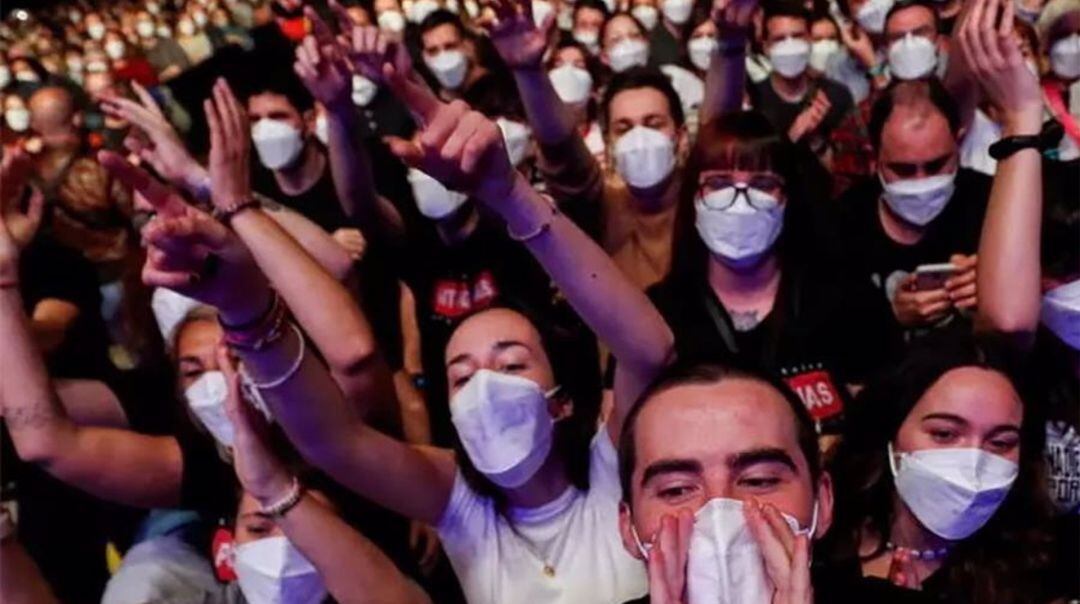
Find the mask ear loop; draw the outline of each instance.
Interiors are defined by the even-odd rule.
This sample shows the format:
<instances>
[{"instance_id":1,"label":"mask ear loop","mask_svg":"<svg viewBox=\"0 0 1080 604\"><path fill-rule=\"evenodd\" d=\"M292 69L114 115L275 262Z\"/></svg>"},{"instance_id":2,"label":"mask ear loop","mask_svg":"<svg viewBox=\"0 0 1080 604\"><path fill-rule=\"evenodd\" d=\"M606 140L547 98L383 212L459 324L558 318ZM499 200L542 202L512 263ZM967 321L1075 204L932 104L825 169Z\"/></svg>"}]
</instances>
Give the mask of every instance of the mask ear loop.
<instances>
[{"instance_id":1,"label":"mask ear loop","mask_svg":"<svg viewBox=\"0 0 1080 604\"><path fill-rule=\"evenodd\" d=\"M893 477L896 478L898 474L898 470L896 462L896 455L891 440L887 444L887 453L889 465L891 472Z\"/></svg>"},{"instance_id":2,"label":"mask ear loop","mask_svg":"<svg viewBox=\"0 0 1080 604\"><path fill-rule=\"evenodd\" d=\"M649 553L653 546L653 543L644 543L640 538L632 521L630 524L631 531L635 544L642 556L647 561L649 558Z\"/></svg>"}]
</instances>

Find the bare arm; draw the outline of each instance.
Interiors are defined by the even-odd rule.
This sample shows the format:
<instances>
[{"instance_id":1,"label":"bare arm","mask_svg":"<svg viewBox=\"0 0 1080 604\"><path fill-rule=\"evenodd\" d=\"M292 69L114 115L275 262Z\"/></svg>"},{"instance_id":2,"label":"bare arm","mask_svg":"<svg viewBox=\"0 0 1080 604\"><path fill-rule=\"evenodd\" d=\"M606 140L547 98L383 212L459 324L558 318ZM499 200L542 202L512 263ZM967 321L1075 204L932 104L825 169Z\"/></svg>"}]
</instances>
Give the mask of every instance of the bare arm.
<instances>
[{"instance_id":1,"label":"bare arm","mask_svg":"<svg viewBox=\"0 0 1080 604\"><path fill-rule=\"evenodd\" d=\"M1042 184L1041 157L1037 149L1025 149L999 161L981 234L976 275L978 295L977 329L1004 333L1025 348L1032 344L1039 320L1040 304L1040 243L1042 212ZM977 0L970 9L970 19L958 25L961 48L974 73L989 97L1004 114L1003 137L1039 134L1041 127L1042 111L1037 79L1025 67L1016 38L1012 34L1012 3L1004 3L1000 25L994 20L998 7L994 0Z\"/></svg>"},{"instance_id":2,"label":"bare arm","mask_svg":"<svg viewBox=\"0 0 1080 604\"><path fill-rule=\"evenodd\" d=\"M0 577L4 578L0 583L0 600L6 604L58 604L58 601L36 564L15 536L11 535L0 540Z\"/></svg>"},{"instance_id":3,"label":"bare arm","mask_svg":"<svg viewBox=\"0 0 1080 604\"><path fill-rule=\"evenodd\" d=\"M424 393L420 391L413 382L413 376L422 374L420 335L415 313L415 302L412 292L404 283L400 285L400 318L403 343L403 368L394 374L394 381L400 406L404 434L407 442L414 444L431 444L430 419Z\"/></svg>"},{"instance_id":4,"label":"bare arm","mask_svg":"<svg viewBox=\"0 0 1080 604\"><path fill-rule=\"evenodd\" d=\"M717 46L713 53L705 83L705 97L700 109L700 124L706 124L722 114L738 110L742 107L746 78L746 51L752 26L752 18L758 4L757 0L716 0L711 17L717 28Z\"/></svg>"}]
</instances>

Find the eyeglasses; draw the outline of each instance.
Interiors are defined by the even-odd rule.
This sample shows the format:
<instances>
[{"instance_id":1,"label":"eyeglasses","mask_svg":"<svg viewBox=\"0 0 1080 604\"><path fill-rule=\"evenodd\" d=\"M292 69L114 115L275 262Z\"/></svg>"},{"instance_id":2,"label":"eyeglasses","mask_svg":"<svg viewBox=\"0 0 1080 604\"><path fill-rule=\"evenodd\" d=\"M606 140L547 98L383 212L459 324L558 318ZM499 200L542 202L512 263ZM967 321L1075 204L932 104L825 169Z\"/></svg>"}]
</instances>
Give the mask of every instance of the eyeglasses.
<instances>
[{"instance_id":1,"label":"eyeglasses","mask_svg":"<svg viewBox=\"0 0 1080 604\"><path fill-rule=\"evenodd\" d=\"M772 187L761 187L746 183L738 182L730 182L729 184L715 188L701 187L701 199L705 206L712 210L725 211L734 205L737 198L741 195L749 206L758 211L764 211L774 209L780 204L778 194L782 186L778 184Z\"/></svg>"}]
</instances>

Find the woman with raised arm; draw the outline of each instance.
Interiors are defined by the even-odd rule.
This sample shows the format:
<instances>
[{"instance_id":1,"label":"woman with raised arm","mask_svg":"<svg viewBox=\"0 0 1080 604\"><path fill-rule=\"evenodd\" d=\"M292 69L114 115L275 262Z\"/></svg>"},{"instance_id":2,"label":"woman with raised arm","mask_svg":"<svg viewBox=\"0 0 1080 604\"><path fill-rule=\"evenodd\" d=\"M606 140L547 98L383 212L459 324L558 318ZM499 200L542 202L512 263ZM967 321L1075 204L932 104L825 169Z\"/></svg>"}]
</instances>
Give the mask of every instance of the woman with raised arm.
<instances>
[{"instance_id":1,"label":"woman with raised arm","mask_svg":"<svg viewBox=\"0 0 1080 604\"><path fill-rule=\"evenodd\" d=\"M493 308L473 314L455 329L445 350L446 376L451 388L450 411L460 445L457 452L407 445L373 430L342 397L320 362L308 352L298 329L267 301L275 296L265 287L249 289L243 297L229 293L233 285L202 269L214 244L209 227L186 216L158 216L159 226L146 237L154 249L145 273L149 280L218 305L228 341L239 354L250 377L291 440L308 460L367 498L406 515L434 524L471 602L572 602L623 601L641 596L647 590L643 565L624 553L617 529L619 491L612 438L618 435L624 411L670 356L670 334L641 292L622 278L607 256L569 221L557 214L510 166L498 126L461 103L443 104L407 74L385 66L389 84L425 126L417 143L395 142L395 152L453 188L467 192L508 219L510 236L529 241L530 249L549 269L573 302L622 362L616 382L616 412L599 433L595 430L600 384L583 378L580 348L567 347L558 323L511 308ZM212 138L211 167L213 198L219 214L252 251L256 261L286 298L298 279L307 279L306 296L337 307L347 303L339 285L295 246L288 253L266 251L265 243L285 237L274 223L252 209L244 168L247 154L243 112L226 87L219 87L207 109ZM615 304L589 306L585 291L604 291ZM586 267L586 272L559 269L572 264Z\"/></svg>"}]
</instances>

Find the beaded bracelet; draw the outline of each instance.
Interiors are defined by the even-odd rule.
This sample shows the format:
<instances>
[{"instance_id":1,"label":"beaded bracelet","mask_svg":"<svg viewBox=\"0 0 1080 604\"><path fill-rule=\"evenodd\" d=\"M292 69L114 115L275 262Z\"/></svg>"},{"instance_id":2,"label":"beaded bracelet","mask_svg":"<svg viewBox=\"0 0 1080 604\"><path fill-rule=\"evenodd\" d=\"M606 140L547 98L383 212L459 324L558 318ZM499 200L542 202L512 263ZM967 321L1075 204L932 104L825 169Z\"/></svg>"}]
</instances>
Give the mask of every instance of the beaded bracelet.
<instances>
[{"instance_id":1,"label":"beaded bracelet","mask_svg":"<svg viewBox=\"0 0 1080 604\"><path fill-rule=\"evenodd\" d=\"M227 226L231 226L231 220L238 214L246 210L261 207L260 201L252 196L247 198L236 201L222 208L215 208L212 213L214 218Z\"/></svg>"},{"instance_id":2,"label":"beaded bracelet","mask_svg":"<svg viewBox=\"0 0 1080 604\"><path fill-rule=\"evenodd\" d=\"M281 518L298 505L304 494L304 490L298 479L294 475L290 488L282 498L266 506L261 506L261 513L274 519Z\"/></svg>"},{"instance_id":3,"label":"beaded bracelet","mask_svg":"<svg viewBox=\"0 0 1080 604\"><path fill-rule=\"evenodd\" d=\"M508 237L515 242L526 243L540 236L550 229L552 222L559 213L557 206L553 203L550 204L551 213L547 219L536 227L531 231L525 234L519 235L512 232L508 225L507 230Z\"/></svg>"},{"instance_id":4,"label":"beaded bracelet","mask_svg":"<svg viewBox=\"0 0 1080 604\"><path fill-rule=\"evenodd\" d=\"M282 337L288 314L287 308L280 300L278 294L274 292L270 306L262 315L242 325L228 325L219 318L219 322L223 328L225 341L231 347L255 351L259 351Z\"/></svg>"}]
</instances>

